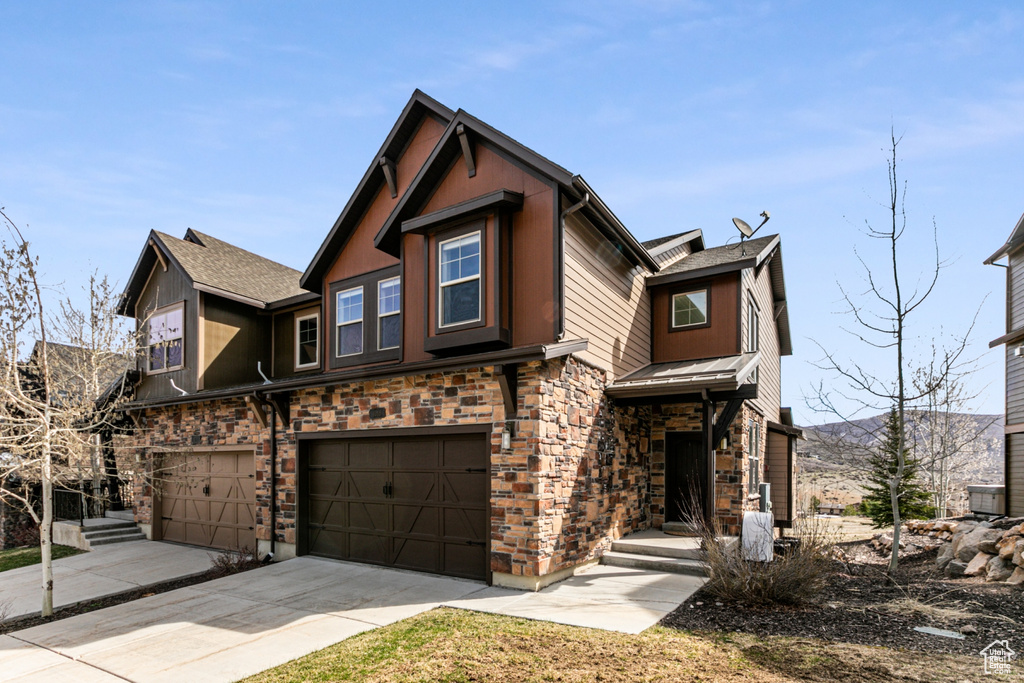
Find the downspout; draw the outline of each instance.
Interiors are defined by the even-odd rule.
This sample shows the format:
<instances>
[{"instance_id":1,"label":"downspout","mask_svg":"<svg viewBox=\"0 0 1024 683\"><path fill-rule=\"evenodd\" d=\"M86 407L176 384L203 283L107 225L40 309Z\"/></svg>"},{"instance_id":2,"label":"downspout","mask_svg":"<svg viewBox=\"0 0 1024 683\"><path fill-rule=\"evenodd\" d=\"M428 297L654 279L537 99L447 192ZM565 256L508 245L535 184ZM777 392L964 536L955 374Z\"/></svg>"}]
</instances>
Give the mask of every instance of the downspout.
<instances>
[{"instance_id":1,"label":"downspout","mask_svg":"<svg viewBox=\"0 0 1024 683\"><path fill-rule=\"evenodd\" d=\"M562 212L559 220L560 240L559 281L559 310L560 314L559 329L556 341L560 343L564 339L566 332L565 299L565 276L566 243L565 232L565 222L567 217L588 205L590 200L590 192L585 192L582 199Z\"/></svg>"},{"instance_id":2,"label":"downspout","mask_svg":"<svg viewBox=\"0 0 1024 683\"><path fill-rule=\"evenodd\" d=\"M277 512L276 507L276 472L277 450L277 438L276 433L277 413L275 404L269 401L270 407L270 438L271 442L270 453L270 524L271 528L270 541L270 551L266 561L272 561L274 557L276 548L276 522Z\"/></svg>"}]
</instances>

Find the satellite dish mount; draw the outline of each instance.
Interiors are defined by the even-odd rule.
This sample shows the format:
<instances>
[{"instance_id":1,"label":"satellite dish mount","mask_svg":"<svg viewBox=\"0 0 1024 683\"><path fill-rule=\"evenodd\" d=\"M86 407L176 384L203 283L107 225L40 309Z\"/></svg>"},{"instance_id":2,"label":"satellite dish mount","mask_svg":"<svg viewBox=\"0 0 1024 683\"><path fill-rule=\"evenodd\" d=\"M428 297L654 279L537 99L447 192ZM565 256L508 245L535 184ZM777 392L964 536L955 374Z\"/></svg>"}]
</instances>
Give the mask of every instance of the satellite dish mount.
<instances>
[{"instance_id":1,"label":"satellite dish mount","mask_svg":"<svg viewBox=\"0 0 1024 683\"><path fill-rule=\"evenodd\" d=\"M763 219L757 228L752 229L748 223L739 218L733 218L732 221L741 234L741 242L752 237L770 218L770 213L766 210L760 213L760 215Z\"/></svg>"}]
</instances>

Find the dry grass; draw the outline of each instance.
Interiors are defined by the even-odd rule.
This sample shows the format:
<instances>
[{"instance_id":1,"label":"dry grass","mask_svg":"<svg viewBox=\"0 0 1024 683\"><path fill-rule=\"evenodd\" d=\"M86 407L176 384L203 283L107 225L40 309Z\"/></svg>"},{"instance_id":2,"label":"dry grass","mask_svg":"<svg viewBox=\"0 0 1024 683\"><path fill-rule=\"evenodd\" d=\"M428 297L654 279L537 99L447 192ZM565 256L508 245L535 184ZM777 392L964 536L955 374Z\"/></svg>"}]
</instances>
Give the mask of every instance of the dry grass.
<instances>
[{"instance_id":1,"label":"dry grass","mask_svg":"<svg viewBox=\"0 0 1024 683\"><path fill-rule=\"evenodd\" d=\"M981 663L977 658L927 655L877 648L790 638L763 638L737 633L689 633L656 627L635 636L444 608L356 636L323 650L245 680L251 683L282 683L288 681L372 681L401 682L424 681L520 683L526 681L588 682L593 681L701 681L710 682L853 681L874 683L952 681L979 678Z\"/></svg>"},{"instance_id":2,"label":"dry grass","mask_svg":"<svg viewBox=\"0 0 1024 683\"><path fill-rule=\"evenodd\" d=\"M262 564L256 551L246 546L237 551L226 550L212 557L212 569L215 576L226 576L258 568Z\"/></svg>"}]
</instances>

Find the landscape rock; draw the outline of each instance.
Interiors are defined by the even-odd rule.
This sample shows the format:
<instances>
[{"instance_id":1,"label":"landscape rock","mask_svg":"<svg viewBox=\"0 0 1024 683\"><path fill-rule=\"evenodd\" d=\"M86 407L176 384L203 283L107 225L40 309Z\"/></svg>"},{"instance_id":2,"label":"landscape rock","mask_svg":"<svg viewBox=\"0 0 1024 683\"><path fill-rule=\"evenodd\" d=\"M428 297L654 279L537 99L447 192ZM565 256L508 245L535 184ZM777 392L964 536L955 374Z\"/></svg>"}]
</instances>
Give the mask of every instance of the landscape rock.
<instances>
[{"instance_id":1,"label":"landscape rock","mask_svg":"<svg viewBox=\"0 0 1024 683\"><path fill-rule=\"evenodd\" d=\"M1024 584L1024 568L1020 567L1016 567L1013 572L1011 576L1006 580L1006 583L1012 585L1019 585Z\"/></svg>"},{"instance_id":2,"label":"landscape rock","mask_svg":"<svg viewBox=\"0 0 1024 683\"><path fill-rule=\"evenodd\" d=\"M954 557L952 544L945 544L940 549L937 555L936 562L937 568L940 570L945 570Z\"/></svg>"},{"instance_id":3,"label":"landscape rock","mask_svg":"<svg viewBox=\"0 0 1024 683\"><path fill-rule=\"evenodd\" d=\"M987 567L989 560L995 557L991 554L982 552L978 552L971 561L967 565L963 575L970 576L978 576L987 572Z\"/></svg>"},{"instance_id":4,"label":"landscape rock","mask_svg":"<svg viewBox=\"0 0 1024 683\"><path fill-rule=\"evenodd\" d=\"M995 542L1001 538L1003 533L1001 530L979 526L963 536L956 550L955 555L959 561L970 562L979 551L991 555L995 555L998 551L995 547Z\"/></svg>"},{"instance_id":5,"label":"landscape rock","mask_svg":"<svg viewBox=\"0 0 1024 683\"><path fill-rule=\"evenodd\" d=\"M1020 566L1024 566L1024 538L1016 542L1012 560L1013 564Z\"/></svg>"},{"instance_id":6,"label":"landscape rock","mask_svg":"<svg viewBox=\"0 0 1024 683\"><path fill-rule=\"evenodd\" d=\"M1011 536L1004 536L996 545L998 549L998 556L1005 560L1010 560L1013 556L1017 539L1017 537Z\"/></svg>"},{"instance_id":7,"label":"landscape rock","mask_svg":"<svg viewBox=\"0 0 1024 683\"><path fill-rule=\"evenodd\" d=\"M965 575L965 571L968 565L966 563L955 560L951 560L946 567L946 574L951 578L959 578Z\"/></svg>"},{"instance_id":8,"label":"landscape rock","mask_svg":"<svg viewBox=\"0 0 1024 683\"><path fill-rule=\"evenodd\" d=\"M1013 566L1005 560L995 555L988 561L986 571L986 581L991 582L997 582L1006 580L1013 574Z\"/></svg>"}]
</instances>

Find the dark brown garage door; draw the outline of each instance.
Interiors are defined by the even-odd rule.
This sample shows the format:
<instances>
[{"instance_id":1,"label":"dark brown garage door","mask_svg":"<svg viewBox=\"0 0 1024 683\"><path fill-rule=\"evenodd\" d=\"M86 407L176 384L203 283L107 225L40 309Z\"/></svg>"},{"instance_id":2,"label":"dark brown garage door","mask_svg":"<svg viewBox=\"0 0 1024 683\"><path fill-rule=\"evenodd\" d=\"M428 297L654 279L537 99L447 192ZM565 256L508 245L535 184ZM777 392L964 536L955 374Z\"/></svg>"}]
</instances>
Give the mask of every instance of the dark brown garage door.
<instances>
[{"instance_id":1,"label":"dark brown garage door","mask_svg":"<svg viewBox=\"0 0 1024 683\"><path fill-rule=\"evenodd\" d=\"M353 439L311 442L307 449L303 475L300 550L309 554L476 579L487 578L487 541L489 534L489 448L484 434L378 439Z\"/></svg>"},{"instance_id":2,"label":"dark brown garage door","mask_svg":"<svg viewBox=\"0 0 1024 683\"><path fill-rule=\"evenodd\" d=\"M254 454L250 452L193 453L172 457L166 461L160 499L160 537L164 540L223 549L256 548L254 511L255 503L255 485Z\"/></svg>"}]
</instances>

